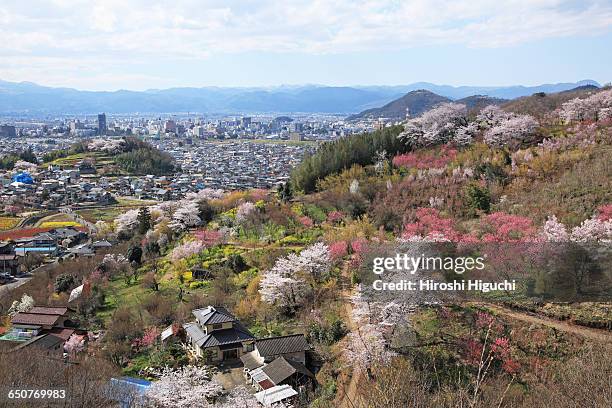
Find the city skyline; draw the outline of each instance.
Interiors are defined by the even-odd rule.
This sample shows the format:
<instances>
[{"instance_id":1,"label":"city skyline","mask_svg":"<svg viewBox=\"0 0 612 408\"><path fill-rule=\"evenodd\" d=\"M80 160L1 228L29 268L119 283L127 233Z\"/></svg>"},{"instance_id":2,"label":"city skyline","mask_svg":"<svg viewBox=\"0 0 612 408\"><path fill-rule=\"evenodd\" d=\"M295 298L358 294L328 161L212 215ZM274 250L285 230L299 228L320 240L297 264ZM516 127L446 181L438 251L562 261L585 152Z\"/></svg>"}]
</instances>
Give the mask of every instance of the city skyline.
<instances>
[{"instance_id":1,"label":"city skyline","mask_svg":"<svg viewBox=\"0 0 612 408\"><path fill-rule=\"evenodd\" d=\"M603 83L610 82L609 70L612 60L608 49L612 39L612 3L608 1L519 0L446 2L442 1L297 2L249 1L220 2L214 1L142 2L138 0L94 2L56 0L25 5L10 0L0 5L0 57L4 60L0 70L0 80L18 82L25 81L47 86L110 91L121 89L140 90L179 87L266 87L284 85L320 84L330 86L399 85L422 81L448 85L488 86L530 85L591 79Z\"/></svg>"}]
</instances>

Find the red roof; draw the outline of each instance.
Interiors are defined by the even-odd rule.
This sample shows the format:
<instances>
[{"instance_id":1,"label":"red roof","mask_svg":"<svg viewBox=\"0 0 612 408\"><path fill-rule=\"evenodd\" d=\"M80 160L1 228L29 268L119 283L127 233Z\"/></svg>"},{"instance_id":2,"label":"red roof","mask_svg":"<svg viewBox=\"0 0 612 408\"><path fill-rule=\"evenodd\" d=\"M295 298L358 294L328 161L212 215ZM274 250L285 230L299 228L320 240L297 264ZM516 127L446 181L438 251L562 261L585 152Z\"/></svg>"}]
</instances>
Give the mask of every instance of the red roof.
<instances>
[{"instance_id":1,"label":"red roof","mask_svg":"<svg viewBox=\"0 0 612 408\"><path fill-rule=\"evenodd\" d=\"M266 390L270 388L274 387L274 385L270 380L266 379L258 383L262 388L264 390Z\"/></svg>"},{"instance_id":2,"label":"red roof","mask_svg":"<svg viewBox=\"0 0 612 408\"><path fill-rule=\"evenodd\" d=\"M0 240L13 240L23 238L28 238L33 237L40 233L44 233L58 228L28 228L26 229L20 229L0 232ZM82 226L76 227L70 227L83 232L87 232L87 228Z\"/></svg>"}]
</instances>

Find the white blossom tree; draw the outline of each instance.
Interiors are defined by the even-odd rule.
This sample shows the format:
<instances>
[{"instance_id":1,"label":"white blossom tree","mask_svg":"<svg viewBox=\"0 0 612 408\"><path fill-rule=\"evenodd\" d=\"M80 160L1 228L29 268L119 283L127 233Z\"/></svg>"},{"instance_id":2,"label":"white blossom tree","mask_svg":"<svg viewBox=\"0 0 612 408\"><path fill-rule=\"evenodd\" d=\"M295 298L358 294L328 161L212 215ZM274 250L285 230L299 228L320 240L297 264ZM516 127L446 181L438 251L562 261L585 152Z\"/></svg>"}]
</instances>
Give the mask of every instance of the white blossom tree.
<instances>
[{"instance_id":1,"label":"white blossom tree","mask_svg":"<svg viewBox=\"0 0 612 408\"><path fill-rule=\"evenodd\" d=\"M246 221L248 217L256 208L255 204L251 203L253 202L246 202L242 203L237 207L236 216L236 221L239 225L240 224Z\"/></svg>"},{"instance_id":2,"label":"white blossom tree","mask_svg":"<svg viewBox=\"0 0 612 408\"><path fill-rule=\"evenodd\" d=\"M279 258L271 269L263 273L259 291L263 301L267 303L290 309L294 309L302 304L311 293L311 289L306 279L311 278L316 280L331 270L332 262L329 247L321 242L304 249L300 254L290 254L286 257Z\"/></svg>"},{"instance_id":3,"label":"white blossom tree","mask_svg":"<svg viewBox=\"0 0 612 408\"><path fill-rule=\"evenodd\" d=\"M589 219L585 220L579 225L575 227L569 233L566 226L557 220L556 216L550 216L542 228L541 235L545 241L550 242L568 242L568 241L580 243L597 242L612 242L612 219L602 219L595 216Z\"/></svg>"},{"instance_id":4,"label":"white blossom tree","mask_svg":"<svg viewBox=\"0 0 612 408\"><path fill-rule=\"evenodd\" d=\"M490 146L499 147L507 146L514 141L521 143L526 141L535 134L535 132L539 125L536 119L529 115L513 115L506 120L504 120L485 131L484 136L484 142Z\"/></svg>"},{"instance_id":5,"label":"white blossom tree","mask_svg":"<svg viewBox=\"0 0 612 408\"><path fill-rule=\"evenodd\" d=\"M159 375L159 380L153 382L146 392L145 397L151 406L161 408L180 408L203 407L215 406L214 403L223 393L223 388L220 384L213 380L210 371L207 367L187 366L175 369L165 368Z\"/></svg>"},{"instance_id":6,"label":"white blossom tree","mask_svg":"<svg viewBox=\"0 0 612 408\"><path fill-rule=\"evenodd\" d=\"M133 209L125 212L118 216L115 220L116 233L131 233L137 228L139 223L138 219L139 209Z\"/></svg>"},{"instance_id":7,"label":"white blossom tree","mask_svg":"<svg viewBox=\"0 0 612 408\"><path fill-rule=\"evenodd\" d=\"M215 402L214 408L260 408L261 406L258 402L254 395L247 390L244 386L240 386L233 389L226 395L219 400ZM280 408L282 407L276 406L274 408Z\"/></svg>"},{"instance_id":8,"label":"white blossom tree","mask_svg":"<svg viewBox=\"0 0 612 408\"><path fill-rule=\"evenodd\" d=\"M310 288L305 280L297 275L298 270L294 263L286 258L280 258L272 268L264 273L259 288L260 295L263 301L267 303L276 305L280 307L292 310L301 305L308 296L310 292Z\"/></svg>"},{"instance_id":9,"label":"white blossom tree","mask_svg":"<svg viewBox=\"0 0 612 408\"><path fill-rule=\"evenodd\" d=\"M602 220L596 217L593 217L584 221L580 225L573 228L570 235L570 240L577 242L589 242L593 241L604 242L612 242L612 220Z\"/></svg>"},{"instance_id":10,"label":"white blossom tree","mask_svg":"<svg viewBox=\"0 0 612 408\"><path fill-rule=\"evenodd\" d=\"M202 251L206 248L205 244L200 240L192 240L176 246L172 251L170 255L170 259L174 261L178 261L189 257L198 253Z\"/></svg>"},{"instance_id":11,"label":"white blossom tree","mask_svg":"<svg viewBox=\"0 0 612 408\"><path fill-rule=\"evenodd\" d=\"M420 116L407 121L404 127L404 130L398 137L413 146L430 146L442 144L453 141L459 129L468 126L467 113L466 105L454 103L443 103L424 113ZM466 134L462 133L460 136L461 144L466 142Z\"/></svg>"},{"instance_id":12,"label":"white blossom tree","mask_svg":"<svg viewBox=\"0 0 612 408\"><path fill-rule=\"evenodd\" d=\"M542 228L542 234L541 234L545 241L550 242L565 242L569 240L569 234L565 225L558 221L557 217L553 215L554 216L549 217L545 223Z\"/></svg>"},{"instance_id":13,"label":"white blossom tree","mask_svg":"<svg viewBox=\"0 0 612 408\"><path fill-rule=\"evenodd\" d=\"M370 368L373 363L388 363L395 353L388 349L386 340L379 326L375 324L367 324L361 326L356 330L352 332L347 336L348 340L347 346L345 350L345 356L347 360L366 370Z\"/></svg>"},{"instance_id":14,"label":"white blossom tree","mask_svg":"<svg viewBox=\"0 0 612 408\"><path fill-rule=\"evenodd\" d=\"M8 311L8 315L12 317L17 313L22 312L27 312L34 307L34 299L30 296L24 293L19 301L15 300L11 305Z\"/></svg>"},{"instance_id":15,"label":"white blossom tree","mask_svg":"<svg viewBox=\"0 0 612 408\"><path fill-rule=\"evenodd\" d=\"M38 168L36 164L22 160L17 160L12 168L16 171L25 171L29 173L33 173L37 171Z\"/></svg>"},{"instance_id":16,"label":"white blossom tree","mask_svg":"<svg viewBox=\"0 0 612 408\"><path fill-rule=\"evenodd\" d=\"M588 120L596 121L603 120L609 120L612 116L612 89L608 89L591 95L585 98L576 98L564 103L559 110L559 117L566 122L580 122Z\"/></svg>"},{"instance_id":17,"label":"white blossom tree","mask_svg":"<svg viewBox=\"0 0 612 408\"><path fill-rule=\"evenodd\" d=\"M297 256L292 257L296 264L297 269L317 279L329 272L332 266L332 262L329 247L323 243L315 243L315 244L305 249Z\"/></svg>"},{"instance_id":18,"label":"white blossom tree","mask_svg":"<svg viewBox=\"0 0 612 408\"><path fill-rule=\"evenodd\" d=\"M179 232L189 228L198 226L202 224L202 222L199 216L199 209L197 203L193 202L184 202L182 206L175 211L172 217L172 220L169 226L173 231Z\"/></svg>"}]
</instances>

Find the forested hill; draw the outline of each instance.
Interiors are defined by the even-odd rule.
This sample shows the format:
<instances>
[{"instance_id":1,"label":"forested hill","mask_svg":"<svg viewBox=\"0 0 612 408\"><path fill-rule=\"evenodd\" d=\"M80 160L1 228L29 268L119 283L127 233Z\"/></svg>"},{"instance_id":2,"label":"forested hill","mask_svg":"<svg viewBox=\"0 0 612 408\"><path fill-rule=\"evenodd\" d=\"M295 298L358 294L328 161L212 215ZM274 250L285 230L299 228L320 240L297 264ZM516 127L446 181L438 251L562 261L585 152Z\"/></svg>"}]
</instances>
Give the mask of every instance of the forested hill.
<instances>
[{"instance_id":1,"label":"forested hill","mask_svg":"<svg viewBox=\"0 0 612 408\"><path fill-rule=\"evenodd\" d=\"M412 116L418 115L430 109L434 106L443 102L449 102L450 99L426 90L422 89L410 92L403 96L379 108L368 109L358 114L349 116L346 120L354 120L370 118L385 118L395 120L405 119L407 111Z\"/></svg>"},{"instance_id":2,"label":"forested hill","mask_svg":"<svg viewBox=\"0 0 612 408\"><path fill-rule=\"evenodd\" d=\"M382 227L389 231L399 231L404 220L415 216L414 211L420 207L433 207L454 218L466 221L485 214L501 211L530 218L532 223L541 223L553 215L573 226L590 217L598 206L612 204L612 167L609 159L612 154L612 88L596 89L588 88L554 94L539 94L509 102L501 106L488 106L477 113L470 113L466 107L455 103L443 103L419 117L413 118L403 124L366 134L352 136L324 145L313 155L307 158L294 170L291 180L294 190L317 194L317 200L332 201L336 207L347 203L359 213L366 212L377 228Z\"/></svg>"},{"instance_id":3,"label":"forested hill","mask_svg":"<svg viewBox=\"0 0 612 408\"><path fill-rule=\"evenodd\" d=\"M72 166L80 162L88 162L104 174L147 175L169 175L181 170L172 157L168 153L160 151L150 144L135 137L127 137L120 139L96 139L86 142L79 142L66 149L56 150L43 155L43 162L63 166Z\"/></svg>"}]
</instances>

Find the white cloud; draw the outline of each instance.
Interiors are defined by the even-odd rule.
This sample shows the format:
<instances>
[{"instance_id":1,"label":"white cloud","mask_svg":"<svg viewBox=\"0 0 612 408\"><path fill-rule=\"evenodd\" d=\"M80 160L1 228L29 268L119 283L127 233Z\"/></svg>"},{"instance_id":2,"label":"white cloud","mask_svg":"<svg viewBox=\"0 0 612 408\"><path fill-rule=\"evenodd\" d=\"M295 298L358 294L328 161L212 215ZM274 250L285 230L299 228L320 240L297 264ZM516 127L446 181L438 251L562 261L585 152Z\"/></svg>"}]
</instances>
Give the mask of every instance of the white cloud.
<instances>
[{"instance_id":1,"label":"white cloud","mask_svg":"<svg viewBox=\"0 0 612 408\"><path fill-rule=\"evenodd\" d=\"M461 45L478 48L493 48L517 45L541 39L598 34L609 31L612 25L612 2L604 0L402 0L302 0L298 1L214 0L185 0L163 1L131 0L55 0L51 3L42 1L3 0L0 7L0 59L13 59L13 63L0 65L0 79L23 64L24 69L42 58L51 58L55 61L94 60L117 65L128 60L132 63L146 63L158 58L178 60L201 59L220 53L260 52L322 54L362 51L404 49L418 46L439 45Z\"/></svg>"}]
</instances>

